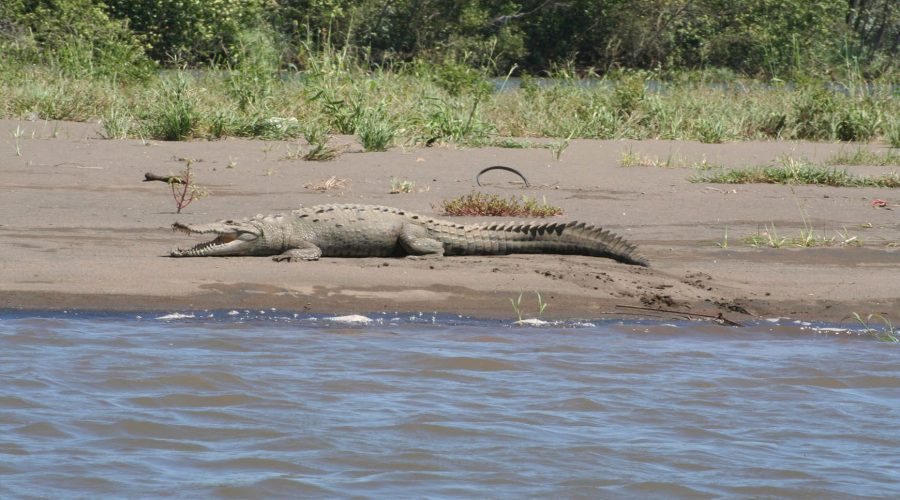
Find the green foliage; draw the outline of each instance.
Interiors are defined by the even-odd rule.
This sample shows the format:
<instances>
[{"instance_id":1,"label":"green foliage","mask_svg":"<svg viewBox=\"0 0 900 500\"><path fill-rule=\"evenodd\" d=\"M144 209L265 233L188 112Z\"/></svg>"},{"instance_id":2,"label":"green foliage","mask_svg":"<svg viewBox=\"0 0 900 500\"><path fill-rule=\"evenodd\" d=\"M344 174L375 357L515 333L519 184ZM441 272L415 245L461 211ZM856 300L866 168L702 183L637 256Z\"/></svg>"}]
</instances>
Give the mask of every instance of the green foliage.
<instances>
[{"instance_id":1,"label":"green foliage","mask_svg":"<svg viewBox=\"0 0 900 500\"><path fill-rule=\"evenodd\" d=\"M264 106L265 101L271 97L273 84L277 76L280 62L280 53L275 44L273 33L267 30L258 29L239 32L237 36L237 40L232 55L232 61L230 73L227 79L230 95L236 99L239 109L244 111L252 107Z\"/></svg>"},{"instance_id":2,"label":"green foliage","mask_svg":"<svg viewBox=\"0 0 900 500\"><path fill-rule=\"evenodd\" d=\"M483 95L491 91L491 85L485 78L483 73L467 65L453 62L447 62L438 66L427 66L425 73L429 75L436 85L447 92L450 96L455 97L465 94Z\"/></svg>"},{"instance_id":3,"label":"green foliage","mask_svg":"<svg viewBox=\"0 0 900 500\"><path fill-rule=\"evenodd\" d=\"M881 153L873 151L864 147L858 147L851 153L843 151L829 158L824 162L828 165L859 165L888 166L895 165L900 166L900 151L894 151L888 150Z\"/></svg>"},{"instance_id":4,"label":"green foliage","mask_svg":"<svg viewBox=\"0 0 900 500\"><path fill-rule=\"evenodd\" d=\"M103 4L89 0L12 0L0 7L0 59L9 65L11 61L46 64L65 76L78 77L147 78L154 66L145 56L139 40L128 28L127 22L109 18Z\"/></svg>"},{"instance_id":5,"label":"green foliage","mask_svg":"<svg viewBox=\"0 0 900 500\"><path fill-rule=\"evenodd\" d=\"M520 293L516 299L509 299L517 319L517 323L523 323L524 320L523 315L523 309L522 305L523 293ZM547 308L549 304L543 301L541 294L537 291L535 291L537 302L537 319L539 319L546 308Z\"/></svg>"},{"instance_id":6,"label":"green foliage","mask_svg":"<svg viewBox=\"0 0 900 500\"><path fill-rule=\"evenodd\" d=\"M102 119L106 136L176 138L240 136L287 139L297 137L313 123L330 133L357 134L367 149L380 150L396 143L485 145L506 137L697 140L710 143L747 139L884 142L900 148L900 102L889 84L897 73L900 8L889 0L859 2L783 0L631 0L546 2L534 0L440 2L436 0L137 0L8 0L0 2L0 112L1 116L77 120ZM489 76L522 73L521 89L494 93ZM143 50L159 62L180 68L159 72ZM561 154L567 139L550 147ZM541 83L528 74L550 76ZM882 81L868 81L869 75L882 75ZM740 74L764 77L750 81Z\"/></svg>"},{"instance_id":7,"label":"green foliage","mask_svg":"<svg viewBox=\"0 0 900 500\"><path fill-rule=\"evenodd\" d=\"M133 117L125 110L119 107L113 107L106 113L101 120L101 125L103 129L102 135L108 139L125 139L129 137L133 126Z\"/></svg>"},{"instance_id":8,"label":"green foliage","mask_svg":"<svg viewBox=\"0 0 900 500\"><path fill-rule=\"evenodd\" d=\"M367 109L363 112L356 128L361 143L366 151L386 151L390 146L396 133L396 128L391 122L385 110L384 103L379 103L378 105Z\"/></svg>"},{"instance_id":9,"label":"green foliage","mask_svg":"<svg viewBox=\"0 0 900 500\"><path fill-rule=\"evenodd\" d=\"M703 48L690 56L712 66L729 67L745 73L763 73L773 76L788 76L807 73L807 65L834 62L825 60L837 53L835 45L840 39L838 34L847 32L842 28L847 4L846 0L824 0L813 2L774 0L747 0L739 2L727 0L713 0L704 3L713 8L692 23L693 33L699 36Z\"/></svg>"},{"instance_id":10,"label":"green foliage","mask_svg":"<svg viewBox=\"0 0 900 500\"><path fill-rule=\"evenodd\" d=\"M317 103L321 105L325 114L329 118L334 129L341 134L356 134L358 124L363 114L362 102L364 96L354 93L347 97L341 96L341 89L331 85L321 85L317 84L310 90L312 94L309 98L310 103Z\"/></svg>"},{"instance_id":11,"label":"green foliage","mask_svg":"<svg viewBox=\"0 0 900 500\"><path fill-rule=\"evenodd\" d=\"M328 145L330 137L326 129L317 124L312 124L304 130L303 135L308 145L308 150L302 156L303 160L316 161L328 161L336 158L340 153L336 150Z\"/></svg>"},{"instance_id":12,"label":"green foliage","mask_svg":"<svg viewBox=\"0 0 900 500\"><path fill-rule=\"evenodd\" d=\"M871 187L900 188L900 175L893 173L879 176L863 177L853 175L844 170L839 170L804 164L799 164L792 167L757 167L745 169L721 171L696 175L690 178L691 182L702 182L732 184L755 183L786 184L808 184L841 187Z\"/></svg>"},{"instance_id":13,"label":"green foliage","mask_svg":"<svg viewBox=\"0 0 900 500\"><path fill-rule=\"evenodd\" d=\"M127 19L131 28L145 40L147 51L153 59L162 62L174 61L192 63L226 58L240 49L242 33L248 29L258 26L263 19L266 7L272 6L268 0L104 0L112 16L118 19Z\"/></svg>"},{"instance_id":14,"label":"green foliage","mask_svg":"<svg viewBox=\"0 0 900 500\"><path fill-rule=\"evenodd\" d=\"M482 71L503 75L511 69L538 74L562 68L567 75L612 74L621 68L653 71L654 79L678 75L683 69L704 70L711 79L729 79L738 74L793 81L845 78L855 74L869 78L896 75L900 44L900 4L895 0L611 0L600 2L593 0L506 0L502 2L416 0L48 0L4 0L0 8L0 67L11 68L10 61L52 63L72 74L115 76L148 73L146 53L156 62L173 66L214 63L234 67L258 53L265 61L264 68L293 66L314 71L352 66L388 68L416 61L440 65L429 71L438 86L454 96L480 85ZM260 82L240 81L237 91L249 97L248 89ZM264 42L248 40L248 33L266 33ZM636 97L623 95L626 113ZM841 133L856 136L867 131L853 129ZM275 53L263 48L280 47Z\"/></svg>"},{"instance_id":15,"label":"green foliage","mask_svg":"<svg viewBox=\"0 0 900 500\"><path fill-rule=\"evenodd\" d=\"M338 38L343 39L353 35L358 46L369 47L374 55L383 60L405 60L422 59L437 62L449 60L464 61L474 67L492 67L504 69L523 57L526 51L524 34L521 27L514 16L525 9L534 10L534 6L519 1L499 2L485 2L470 0L449 2L438 0L402 0L387 2L372 0L345 1L348 7L343 10L345 20L334 24L347 26ZM355 24L348 25L346 17L351 18Z\"/></svg>"},{"instance_id":16,"label":"green foliage","mask_svg":"<svg viewBox=\"0 0 900 500\"><path fill-rule=\"evenodd\" d=\"M882 113L880 100L868 95L858 97L854 95L844 96L834 90L819 85L799 92L795 106L797 129L796 134L798 138L816 140L867 141L876 136L882 128Z\"/></svg>"},{"instance_id":17,"label":"green foliage","mask_svg":"<svg viewBox=\"0 0 900 500\"><path fill-rule=\"evenodd\" d=\"M471 104L463 101L449 101L433 98L426 101L424 108L419 111L425 115L419 119L421 130L418 140L428 145L438 142L448 142L475 145L483 144L487 142L489 135L495 132L494 126L483 119L479 112L479 99L473 99Z\"/></svg>"},{"instance_id":18,"label":"green foliage","mask_svg":"<svg viewBox=\"0 0 900 500\"><path fill-rule=\"evenodd\" d=\"M108 80L77 80L65 77L60 77L56 71L30 71L20 76L21 80L13 80L0 89L0 101L7 100L6 106L0 103L0 109L7 108L9 113L15 116L53 120L86 121L99 116L109 107L117 103L117 84Z\"/></svg>"},{"instance_id":19,"label":"green foliage","mask_svg":"<svg viewBox=\"0 0 900 500\"><path fill-rule=\"evenodd\" d=\"M803 89L797 93L797 101L795 105L796 115L795 121L798 125L796 134L798 138L815 140L830 139L837 135L837 121L838 95L821 86L808 89Z\"/></svg>"},{"instance_id":20,"label":"green foliage","mask_svg":"<svg viewBox=\"0 0 900 500\"><path fill-rule=\"evenodd\" d=\"M723 143L726 137L726 131L723 121L706 116L701 116L696 123L696 127L699 140L704 143Z\"/></svg>"},{"instance_id":21,"label":"green foliage","mask_svg":"<svg viewBox=\"0 0 900 500\"><path fill-rule=\"evenodd\" d=\"M197 102L195 91L186 75L180 73L173 77L164 79L156 97L156 104L150 111L143 125L143 133L152 138L169 141L185 140L193 137L200 127L200 114L197 108Z\"/></svg>"},{"instance_id":22,"label":"green foliage","mask_svg":"<svg viewBox=\"0 0 900 500\"><path fill-rule=\"evenodd\" d=\"M629 115L633 113L643 101L646 95L646 86L644 77L639 73L625 74L615 80L612 100L612 104L617 111L624 115Z\"/></svg>"},{"instance_id":23,"label":"green foliage","mask_svg":"<svg viewBox=\"0 0 900 500\"><path fill-rule=\"evenodd\" d=\"M895 117L888 122L885 127L885 134L890 145L895 148L900 148L900 118Z\"/></svg>"}]
</instances>

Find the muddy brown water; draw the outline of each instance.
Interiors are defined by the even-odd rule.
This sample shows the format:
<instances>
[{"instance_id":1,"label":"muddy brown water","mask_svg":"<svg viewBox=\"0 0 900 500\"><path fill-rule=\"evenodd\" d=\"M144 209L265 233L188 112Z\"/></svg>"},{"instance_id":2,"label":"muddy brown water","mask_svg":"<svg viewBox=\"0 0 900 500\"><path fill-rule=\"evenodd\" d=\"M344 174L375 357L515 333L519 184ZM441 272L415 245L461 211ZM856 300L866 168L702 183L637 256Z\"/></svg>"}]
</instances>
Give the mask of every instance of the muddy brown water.
<instances>
[{"instance_id":1,"label":"muddy brown water","mask_svg":"<svg viewBox=\"0 0 900 500\"><path fill-rule=\"evenodd\" d=\"M740 329L692 323L632 322L572 323L543 328L515 328L503 323L417 315L381 315L369 326L352 326L274 311L195 314L193 318L163 320L152 314L0 313L0 498L258 497L641 497L895 497L900 496L900 348L840 330L793 323L763 323Z\"/></svg>"}]
</instances>

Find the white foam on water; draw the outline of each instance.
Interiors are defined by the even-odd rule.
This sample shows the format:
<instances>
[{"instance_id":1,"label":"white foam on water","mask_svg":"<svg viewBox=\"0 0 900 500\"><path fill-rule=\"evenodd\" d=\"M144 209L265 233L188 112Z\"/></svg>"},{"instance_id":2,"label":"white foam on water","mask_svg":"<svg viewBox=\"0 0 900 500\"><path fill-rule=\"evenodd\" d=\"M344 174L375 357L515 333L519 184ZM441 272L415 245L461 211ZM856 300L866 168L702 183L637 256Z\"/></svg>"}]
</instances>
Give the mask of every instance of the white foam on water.
<instances>
[{"instance_id":1,"label":"white foam on water","mask_svg":"<svg viewBox=\"0 0 900 500\"><path fill-rule=\"evenodd\" d=\"M169 314L165 315L155 318L158 320L169 320L180 319L195 318L196 316L192 314L174 313Z\"/></svg>"},{"instance_id":2,"label":"white foam on water","mask_svg":"<svg viewBox=\"0 0 900 500\"><path fill-rule=\"evenodd\" d=\"M334 317L322 318L326 321L336 322L340 323L357 324L370 324L373 320L365 316L359 315L346 315L344 316L338 316Z\"/></svg>"}]
</instances>

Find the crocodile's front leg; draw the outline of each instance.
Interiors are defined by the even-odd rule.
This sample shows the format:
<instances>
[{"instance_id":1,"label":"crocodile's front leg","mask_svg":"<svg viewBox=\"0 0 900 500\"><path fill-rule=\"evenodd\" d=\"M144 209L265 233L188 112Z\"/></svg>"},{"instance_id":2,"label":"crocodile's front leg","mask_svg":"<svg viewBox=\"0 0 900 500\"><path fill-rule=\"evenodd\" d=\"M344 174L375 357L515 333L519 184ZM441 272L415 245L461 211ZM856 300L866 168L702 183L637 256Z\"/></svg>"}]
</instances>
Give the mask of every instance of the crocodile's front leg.
<instances>
[{"instance_id":1,"label":"crocodile's front leg","mask_svg":"<svg viewBox=\"0 0 900 500\"><path fill-rule=\"evenodd\" d=\"M309 261L318 260L322 255L322 249L316 245L308 241L302 241L297 247L288 250L279 255L273 257L273 261L289 261L287 262L304 260Z\"/></svg>"}]
</instances>

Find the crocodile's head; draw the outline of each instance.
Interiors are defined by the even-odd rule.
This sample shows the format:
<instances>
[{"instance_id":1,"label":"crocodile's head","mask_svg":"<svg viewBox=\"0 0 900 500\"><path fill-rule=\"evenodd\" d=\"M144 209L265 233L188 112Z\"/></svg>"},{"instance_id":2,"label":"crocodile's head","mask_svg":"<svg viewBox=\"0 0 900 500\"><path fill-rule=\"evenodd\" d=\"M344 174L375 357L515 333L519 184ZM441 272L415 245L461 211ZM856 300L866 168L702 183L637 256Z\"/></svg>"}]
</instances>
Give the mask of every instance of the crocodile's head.
<instances>
[{"instance_id":1,"label":"crocodile's head","mask_svg":"<svg viewBox=\"0 0 900 500\"><path fill-rule=\"evenodd\" d=\"M200 243L188 249L179 248L170 252L171 257L235 256L257 255L265 252L264 225L259 221L249 220L233 221L232 219L208 224L185 224L177 222L172 225L173 231L180 231L191 234L215 235L212 240Z\"/></svg>"}]
</instances>

